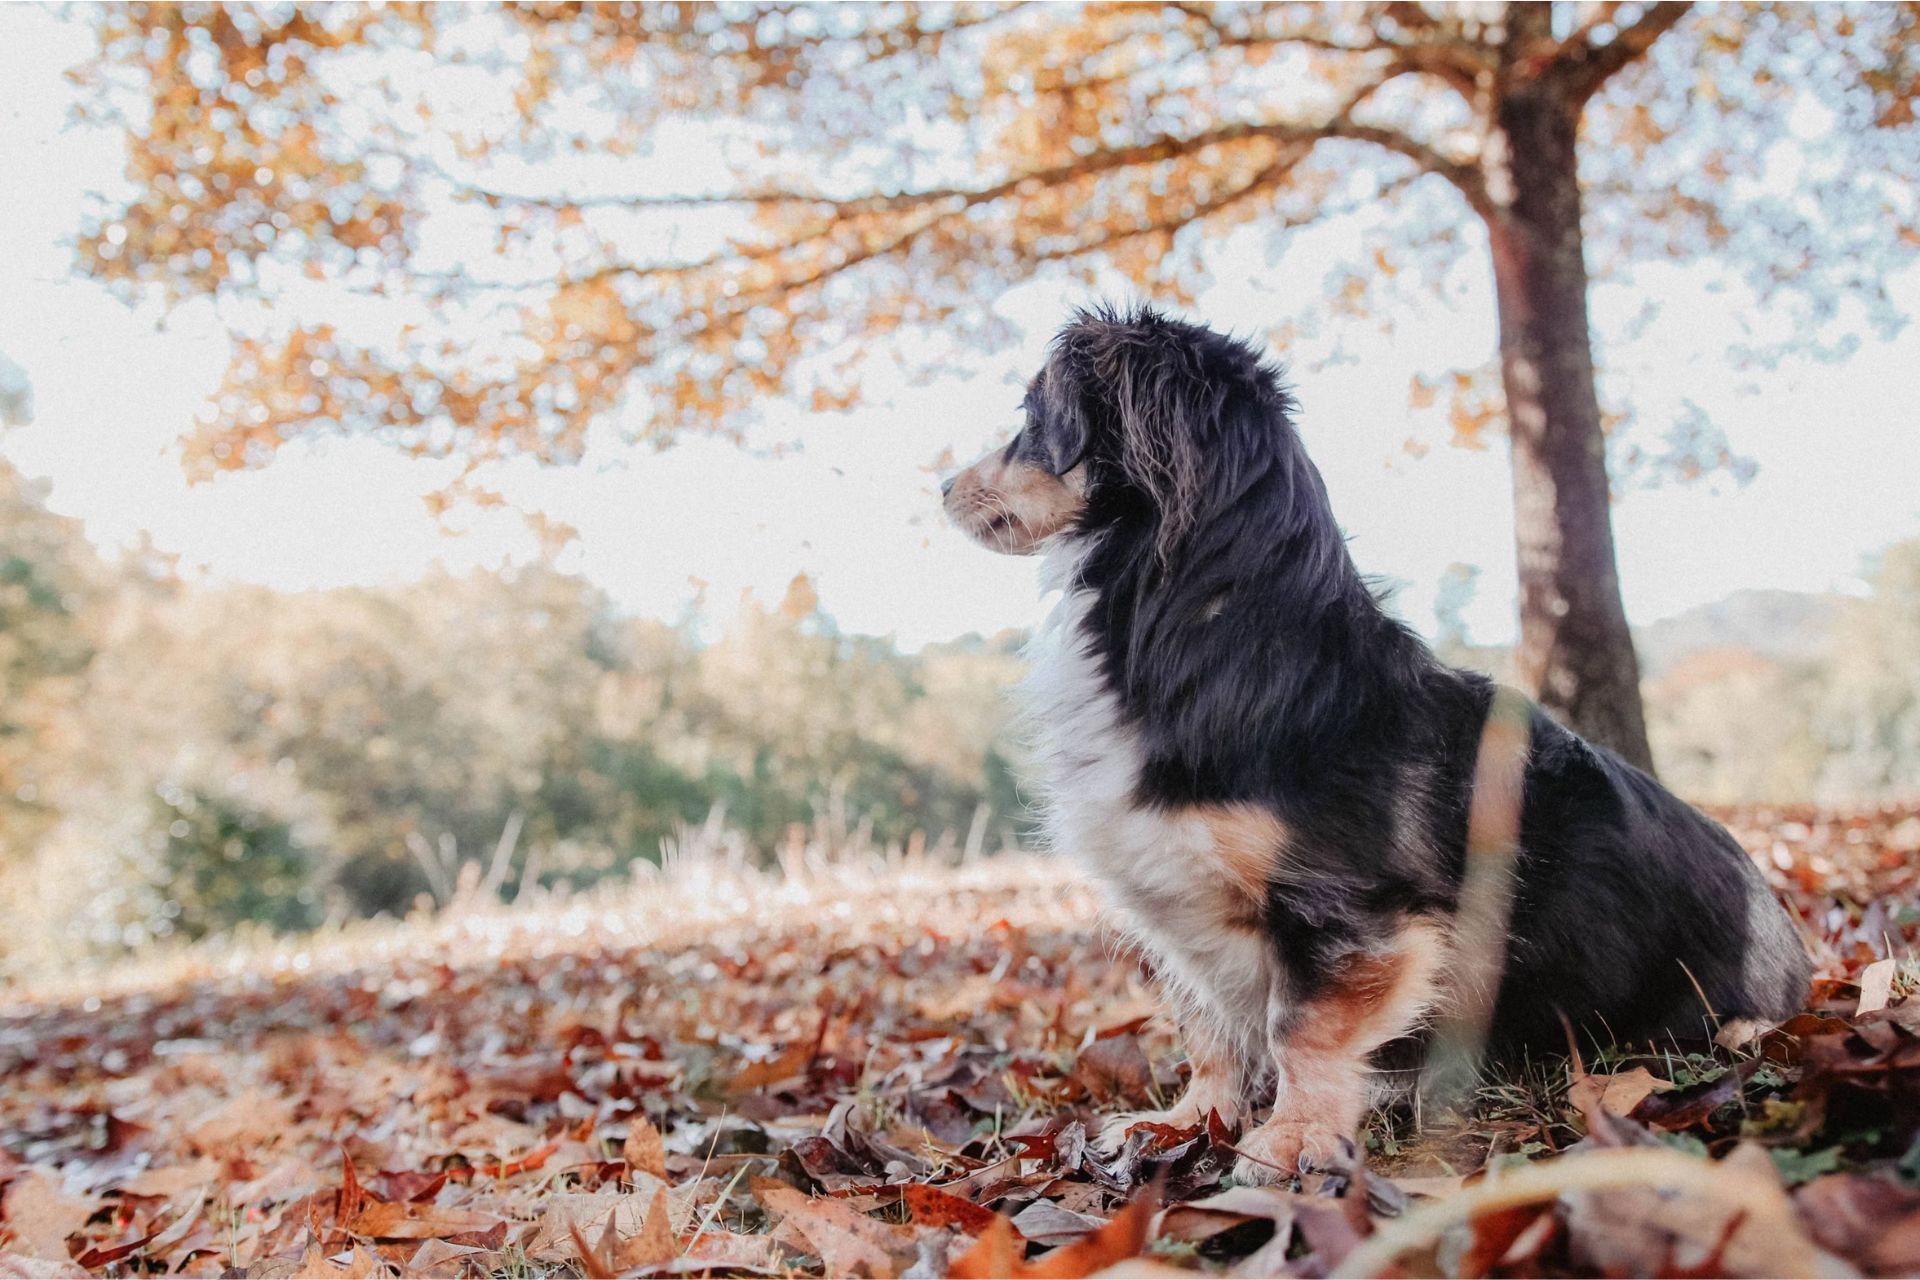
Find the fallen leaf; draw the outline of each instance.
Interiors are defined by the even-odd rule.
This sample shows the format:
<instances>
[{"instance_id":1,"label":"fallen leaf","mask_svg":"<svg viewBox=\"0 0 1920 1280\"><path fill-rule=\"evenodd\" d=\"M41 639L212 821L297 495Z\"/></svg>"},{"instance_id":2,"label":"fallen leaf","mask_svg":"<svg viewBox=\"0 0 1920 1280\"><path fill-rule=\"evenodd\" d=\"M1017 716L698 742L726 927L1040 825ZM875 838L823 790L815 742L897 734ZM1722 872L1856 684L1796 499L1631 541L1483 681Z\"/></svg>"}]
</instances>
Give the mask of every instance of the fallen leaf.
<instances>
[{"instance_id":1,"label":"fallen leaf","mask_svg":"<svg viewBox=\"0 0 1920 1280\"><path fill-rule=\"evenodd\" d=\"M273 1145L295 1128L292 1108L284 1098L255 1089L247 1089L206 1114L189 1134L190 1141L202 1152L216 1154L232 1151L255 1157L261 1148Z\"/></svg>"},{"instance_id":2,"label":"fallen leaf","mask_svg":"<svg viewBox=\"0 0 1920 1280\"><path fill-rule=\"evenodd\" d=\"M0 1251L0 1280L82 1280L89 1275L87 1270L70 1261L42 1258L21 1253Z\"/></svg>"},{"instance_id":3,"label":"fallen leaf","mask_svg":"<svg viewBox=\"0 0 1920 1280\"><path fill-rule=\"evenodd\" d=\"M1658 1078L1644 1067L1635 1067L1628 1071L1614 1074L1584 1074L1574 1081L1568 1093L1568 1102L1584 1116L1598 1107L1618 1116L1628 1116L1651 1093L1672 1090L1676 1087L1672 1082Z\"/></svg>"},{"instance_id":4,"label":"fallen leaf","mask_svg":"<svg viewBox=\"0 0 1920 1280\"><path fill-rule=\"evenodd\" d=\"M629 1169L663 1179L667 1176L665 1147L661 1134L643 1114L636 1114L630 1121L622 1152Z\"/></svg>"},{"instance_id":5,"label":"fallen leaf","mask_svg":"<svg viewBox=\"0 0 1920 1280\"><path fill-rule=\"evenodd\" d=\"M1059 1246L1080 1238L1105 1225L1110 1219L1069 1209L1050 1199L1036 1199L1012 1218L1012 1225L1016 1232L1030 1241L1048 1247Z\"/></svg>"},{"instance_id":6,"label":"fallen leaf","mask_svg":"<svg viewBox=\"0 0 1920 1280\"><path fill-rule=\"evenodd\" d=\"M7 1189L4 1201L4 1226L13 1238L15 1249L29 1256L65 1263L71 1259L67 1238L83 1229L96 1208L93 1201L69 1193L58 1178L37 1169L30 1169L25 1175L14 1180Z\"/></svg>"},{"instance_id":7,"label":"fallen leaf","mask_svg":"<svg viewBox=\"0 0 1920 1280\"><path fill-rule=\"evenodd\" d=\"M899 1227L873 1219L834 1199L811 1199L798 1190L779 1184L761 1185L755 1192L763 1205L781 1215L811 1242L830 1275L864 1274L877 1280L886 1280L896 1274L895 1252L910 1256L914 1251L912 1240Z\"/></svg>"},{"instance_id":8,"label":"fallen leaf","mask_svg":"<svg viewBox=\"0 0 1920 1280\"><path fill-rule=\"evenodd\" d=\"M809 1042L792 1046L772 1059L751 1063L739 1071L729 1080L727 1087L731 1092L742 1093L762 1089L769 1085L788 1081L805 1074L814 1059L813 1045Z\"/></svg>"},{"instance_id":9,"label":"fallen leaf","mask_svg":"<svg viewBox=\"0 0 1920 1280\"><path fill-rule=\"evenodd\" d=\"M528 1254L544 1261L568 1262L574 1259L571 1237L576 1232L588 1236L601 1231L612 1213L616 1234L621 1238L641 1234L646 1225L647 1215L665 1184L646 1175L639 1175L632 1192L562 1193L545 1196L539 1221L522 1245Z\"/></svg>"},{"instance_id":10,"label":"fallen leaf","mask_svg":"<svg viewBox=\"0 0 1920 1280\"><path fill-rule=\"evenodd\" d=\"M471 1259L477 1264L487 1252L475 1246L457 1245L438 1239L430 1239L421 1244L405 1265L405 1271L419 1275L437 1274L448 1264L454 1264L450 1275L466 1275L467 1260ZM480 1268L487 1271L493 1268Z\"/></svg>"},{"instance_id":11,"label":"fallen leaf","mask_svg":"<svg viewBox=\"0 0 1920 1280\"><path fill-rule=\"evenodd\" d=\"M1861 973L1858 980L1860 992L1854 1015L1858 1018L1886 1007L1890 1000L1893 981L1898 971L1898 961L1892 958L1886 958L1868 965Z\"/></svg>"},{"instance_id":12,"label":"fallen leaf","mask_svg":"<svg viewBox=\"0 0 1920 1280\"><path fill-rule=\"evenodd\" d=\"M1725 1071L1713 1081L1663 1092L1650 1092L1640 1100L1628 1114L1628 1118L1670 1132L1677 1132L1702 1123L1721 1107L1733 1101L1739 1096L1743 1081L1742 1069L1737 1068ZM1746 1069L1758 1064L1756 1059Z\"/></svg>"},{"instance_id":13,"label":"fallen leaf","mask_svg":"<svg viewBox=\"0 0 1920 1280\"><path fill-rule=\"evenodd\" d=\"M133 1236L115 1245L89 1247L74 1262L85 1270L96 1270L117 1262L146 1247L153 1238L151 1234Z\"/></svg>"},{"instance_id":14,"label":"fallen leaf","mask_svg":"<svg viewBox=\"0 0 1920 1280\"><path fill-rule=\"evenodd\" d=\"M373 1239L412 1240L449 1237L466 1233L488 1231L502 1221L498 1214L441 1208L431 1204L401 1203L370 1203L345 1226L351 1233Z\"/></svg>"},{"instance_id":15,"label":"fallen leaf","mask_svg":"<svg viewBox=\"0 0 1920 1280\"><path fill-rule=\"evenodd\" d=\"M931 1227L953 1226L968 1235L977 1236L991 1224L996 1215L989 1209L934 1186L923 1184L907 1184L901 1188L901 1196L915 1224Z\"/></svg>"},{"instance_id":16,"label":"fallen leaf","mask_svg":"<svg viewBox=\"0 0 1920 1280\"><path fill-rule=\"evenodd\" d=\"M204 1185L196 1189L192 1200L178 1213L172 1224L152 1237L150 1244L151 1251L162 1258L174 1247L186 1239L195 1226L200 1224L202 1211L207 1195L207 1190Z\"/></svg>"},{"instance_id":17,"label":"fallen leaf","mask_svg":"<svg viewBox=\"0 0 1920 1280\"><path fill-rule=\"evenodd\" d=\"M190 1163L148 1169L119 1184L119 1189L124 1195L164 1198L169 1198L210 1185L222 1176L219 1163L209 1158L203 1157Z\"/></svg>"},{"instance_id":18,"label":"fallen leaf","mask_svg":"<svg viewBox=\"0 0 1920 1280\"><path fill-rule=\"evenodd\" d=\"M682 1262L703 1270L717 1267L771 1274L783 1268L779 1248L765 1236L740 1234L709 1230L688 1243Z\"/></svg>"},{"instance_id":19,"label":"fallen leaf","mask_svg":"<svg viewBox=\"0 0 1920 1280\"><path fill-rule=\"evenodd\" d=\"M953 1263L950 1274L958 1280L981 1277L1008 1277L1012 1280L1069 1280L1092 1275L1137 1258L1148 1238L1148 1229L1157 1207L1153 1196L1147 1195L1135 1199L1110 1221L1088 1235L1054 1249L1029 1263L1020 1258L1020 1241L1011 1221L999 1215L967 1253Z\"/></svg>"},{"instance_id":20,"label":"fallen leaf","mask_svg":"<svg viewBox=\"0 0 1920 1280\"><path fill-rule=\"evenodd\" d=\"M1523 1265L1536 1255L1545 1240L1526 1241L1540 1234L1537 1229L1543 1220L1551 1224L1555 1218L1552 1205L1531 1204L1499 1209L1475 1215L1470 1224L1470 1242L1456 1265L1459 1274L1473 1276L1492 1274L1495 1267Z\"/></svg>"},{"instance_id":21,"label":"fallen leaf","mask_svg":"<svg viewBox=\"0 0 1920 1280\"><path fill-rule=\"evenodd\" d=\"M1249 1221L1259 1219L1273 1222L1279 1235L1291 1227L1298 1195L1272 1186L1236 1186L1202 1199L1169 1206L1161 1212L1154 1224L1154 1238L1168 1237L1185 1242L1200 1241Z\"/></svg>"},{"instance_id":22,"label":"fallen leaf","mask_svg":"<svg viewBox=\"0 0 1920 1280\"><path fill-rule=\"evenodd\" d=\"M1852 1174L1832 1174L1814 1179L1796 1190L1793 1196L1815 1240L1823 1247L1849 1259L1860 1260L1873 1273L1887 1275L1920 1275L1920 1191L1882 1177Z\"/></svg>"},{"instance_id":23,"label":"fallen leaf","mask_svg":"<svg viewBox=\"0 0 1920 1280\"><path fill-rule=\"evenodd\" d=\"M995 1215L994 1221L982 1232L972 1247L960 1257L951 1262L948 1274L954 1280L995 1280L1002 1277L1008 1280L1026 1275L1020 1238L1010 1221L1001 1215Z\"/></svg>"},{"instance_id":24,"label":"fallen leaf","mask_svg":"<svg viewBox=\"0 0 1920 1280\"><path fill-rule=\"evenodd\" d=\"M1152 1066L1136 1036L1124 1034L1094 1041L1081 1050L1076 1059L1075 1075L1098 1103L1144 1101L1150 1096L1153 1084Z\"/></svg>"},{"instance_id":25,"label":"fallen leaf","mask_svg":"<svg viewBox=\"0 0 1920 1280\"><path fill-rule=\"evenodd\" d=\"M641 1269L663 1263L679 1255L678 1245L671 1221L671 1213L665 1187L655 1192L654 1199L643 1218L640 1231L620 1241L615 1260L623 1270Z\"/></svg>"}]
</instances>

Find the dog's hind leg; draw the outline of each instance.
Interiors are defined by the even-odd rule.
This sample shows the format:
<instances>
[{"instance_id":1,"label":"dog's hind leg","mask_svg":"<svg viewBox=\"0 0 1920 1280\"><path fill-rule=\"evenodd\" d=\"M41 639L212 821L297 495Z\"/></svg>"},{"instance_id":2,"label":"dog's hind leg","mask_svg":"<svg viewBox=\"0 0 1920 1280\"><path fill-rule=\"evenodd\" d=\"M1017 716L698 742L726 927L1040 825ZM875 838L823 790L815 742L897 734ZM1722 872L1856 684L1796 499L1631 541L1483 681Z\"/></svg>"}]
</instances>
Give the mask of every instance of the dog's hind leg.
<instances>
[{"instance_id":1,"label":"dog's hind leg","mask_svg":"<svg viewBox=\"0 0 1920 1280\"><path fill-rule=\"evenodd\" d=\"M1244 1182L1263 1183L1286 1179L1301 1167L1324 1166L1338 1155L1342 1142L1356 1136L1369 1101L1369 1060L1376 1049L1412 1031L1433 1007L1447 950L1439 927L1421 919L1403 924L1384 945L1346 959L1311 998L1294 1004L1276 996L1269 1033L1277 1083L1271 1117L1241 1137L1234 1177Z\"/></svg>"}]
</instances>

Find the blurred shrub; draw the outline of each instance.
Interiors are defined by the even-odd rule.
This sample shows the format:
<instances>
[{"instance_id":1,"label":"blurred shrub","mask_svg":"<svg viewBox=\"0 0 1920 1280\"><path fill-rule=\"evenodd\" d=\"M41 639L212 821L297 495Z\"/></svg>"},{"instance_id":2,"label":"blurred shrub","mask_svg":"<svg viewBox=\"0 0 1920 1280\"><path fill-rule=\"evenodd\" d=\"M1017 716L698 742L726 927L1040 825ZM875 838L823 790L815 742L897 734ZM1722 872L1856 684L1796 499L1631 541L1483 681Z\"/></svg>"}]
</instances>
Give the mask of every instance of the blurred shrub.
<instances>
[{"instance_id":1,"label":"blurred shrub","mask_svg":"<svg viewBox=\"0 0 1920 1280\"><path fill-rule=\"evenodd\" d=\"M201 935L249 923L282 930L447 900L465 879L508 898L537 886L580 885L659 856L663 840L717 809L766 857L794 830L826 819L882 846L945 836L993 849L1016 838L1024 819L1007 761L1005 688L1018 670L1013 641L967 641L903 655L886 641L840 634L800 579L778 605L750 606L726 636L704 644L689 627L620 616L590 583L544 568L430 577L395 587L296 593L185 585L150 564L103 565L74 523L48 514L35 491L0 465L0 849L0 894L45 924L0 942L0 963L136 946L153 937Z\"/></svg>"},{"instance_id":2,"label":"blurred shrub","mask_svg":"<svg viewBox=\"0 0 1920 1280\"><path fill-rule=\"evenodd\" d=\"M282 932L309 929L321 921L315 881L317 854L298 841L292 824L249 806L202 792L172 792L156 798L156 837L164 841L165 899L158 913L186 937L197 938L251 921Z\"/></svg>"}]
</instances>

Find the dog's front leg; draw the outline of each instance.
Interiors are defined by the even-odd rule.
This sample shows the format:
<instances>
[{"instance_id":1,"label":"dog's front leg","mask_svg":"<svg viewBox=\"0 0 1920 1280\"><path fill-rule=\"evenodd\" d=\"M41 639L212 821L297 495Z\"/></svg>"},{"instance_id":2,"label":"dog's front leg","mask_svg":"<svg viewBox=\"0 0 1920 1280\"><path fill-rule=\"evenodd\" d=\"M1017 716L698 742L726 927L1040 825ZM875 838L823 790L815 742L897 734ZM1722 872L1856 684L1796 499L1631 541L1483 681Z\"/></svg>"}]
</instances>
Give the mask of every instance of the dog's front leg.
<instances>
[{"instance_id":1,"label":"dog's front leg","mask_svg":"<svg viewBox=\"0 0 1920 1280\"><path fill-rule=\"evenodd\" d=\"M1440 929L1426 921L1403 924L1386 945L1348 958L1309 999L1295 1003L1277 995L1270 1013L1269 1039L1275 1061L1276 1093L1272 1116L1240 1139L1234 1177L1243 1182L1266 1183L1284 1180L1303 1167L1326 1167L1338 1154L1343 1141L1354 1138L1364 1118L1369 1096L1369 1060L1375 1049L1411 1031L1432 1006L1444 957Z\"/></svg>"},{"instance_id":2,"label":"dog's front leg","mask_svg":"<svg viewBox=\"0 0 1920 1280\"><path fill-rule=\"evenodd\" d=\"M1185 1090L1177 1101L1165 1109L1118 1114L1103 1124L1097 1145L1108 1153L1120 1149L1133 1126L1149 1123L1184 1129L1206 1121L1210 1113L1217 1112L1225 1126L1236 1127L1245 1108L1248 1086L1240 1059L1212 1017L1190 1015L1179 1020L1188 1051L1191 1073Z\"/></svg>"}]
</instances>

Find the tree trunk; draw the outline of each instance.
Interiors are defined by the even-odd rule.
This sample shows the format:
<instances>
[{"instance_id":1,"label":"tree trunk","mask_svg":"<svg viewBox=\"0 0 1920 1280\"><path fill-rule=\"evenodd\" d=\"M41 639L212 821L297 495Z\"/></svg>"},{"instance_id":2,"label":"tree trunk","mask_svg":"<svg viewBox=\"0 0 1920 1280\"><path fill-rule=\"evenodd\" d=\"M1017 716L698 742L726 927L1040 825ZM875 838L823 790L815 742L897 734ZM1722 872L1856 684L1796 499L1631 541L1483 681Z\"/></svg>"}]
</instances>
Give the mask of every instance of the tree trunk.
<instances>
[{"instance_id":1,"label":"tree trunk","mask_svg":"<svg viewBox=\"0 0 1920 1280\"><path fill-rule=\"evenodd\" d=\"M1499 345L1510 428L1520 600L1520 640L1516 657L1516 678L1546 709L1585 738L1613 749L1639 768L1652 770L1639 689L1639 671L1620 593L1610 515L1610 492L1590 341L1576 150L1579 106L1558 82L1545 78L1517 85L1498 98L1486 152L1490 232L1499 316Z\"/></svg>"}]
</instances>

